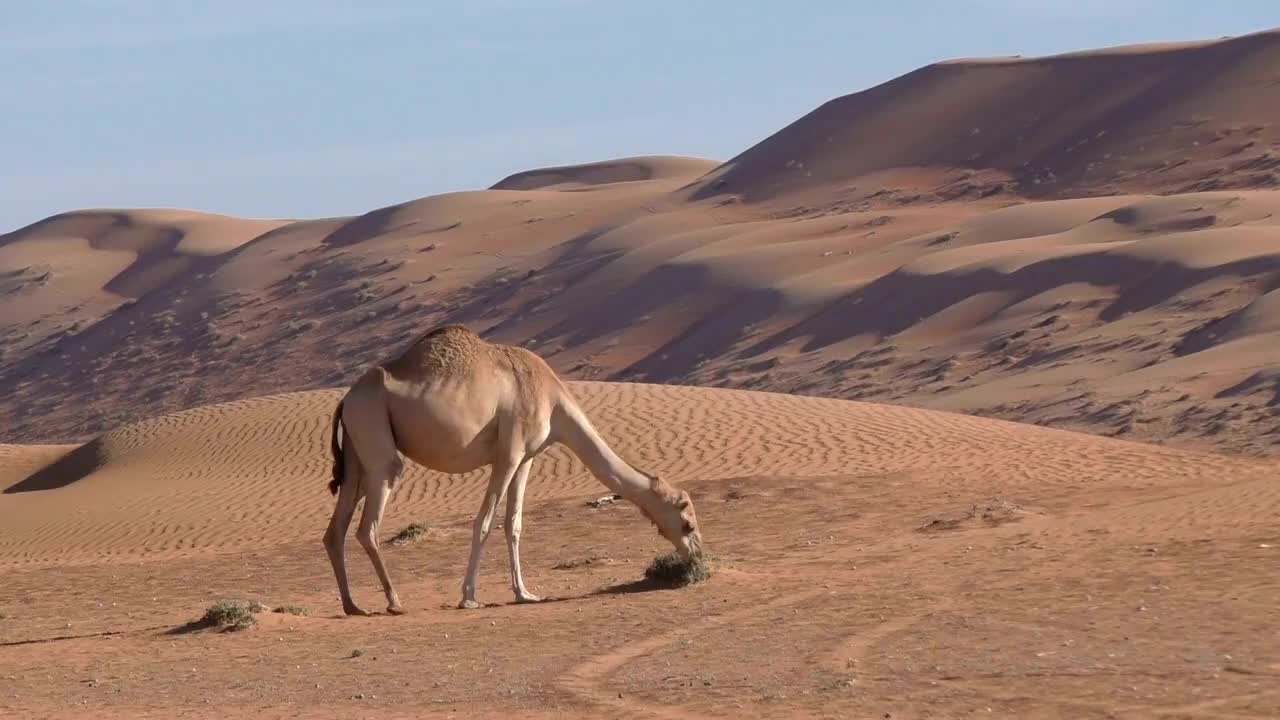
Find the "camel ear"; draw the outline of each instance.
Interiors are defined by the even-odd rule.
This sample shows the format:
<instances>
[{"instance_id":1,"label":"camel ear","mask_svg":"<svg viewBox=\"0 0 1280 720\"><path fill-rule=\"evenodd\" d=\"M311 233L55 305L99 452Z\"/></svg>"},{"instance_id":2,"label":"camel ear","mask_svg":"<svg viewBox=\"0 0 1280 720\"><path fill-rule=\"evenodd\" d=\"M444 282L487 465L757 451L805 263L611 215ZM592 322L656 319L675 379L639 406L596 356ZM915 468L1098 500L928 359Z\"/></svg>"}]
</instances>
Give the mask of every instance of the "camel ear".
<instances>
[{"instance_id":1,"label":"camel ear","mask_svg":"<svg viewBox=\"0 0 1280 720\"><path fill-rule=\"evenodd\" d=\"M650 475L650 486L651 490L656 492L663 484L661 477L657 475Z\"/></svg>"}]
</instances>

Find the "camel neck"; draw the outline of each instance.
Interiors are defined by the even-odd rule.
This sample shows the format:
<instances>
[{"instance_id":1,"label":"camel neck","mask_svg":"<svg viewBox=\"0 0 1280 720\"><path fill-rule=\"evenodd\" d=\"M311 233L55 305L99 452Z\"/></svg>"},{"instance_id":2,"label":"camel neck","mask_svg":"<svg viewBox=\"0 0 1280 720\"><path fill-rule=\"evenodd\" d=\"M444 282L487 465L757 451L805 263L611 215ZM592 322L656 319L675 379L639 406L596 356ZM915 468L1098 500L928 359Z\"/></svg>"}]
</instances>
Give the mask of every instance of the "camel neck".
<instances>
[{"instance_id":1,"label":"camel neck","mask_svg":"<svg viewBox=\"0 0 1280 720\"><path fill-rule=\"evenodd\" d=\"M557 405L552 417L552 428L555 438L567 446L603 484L615 492L630 500L647 499L652 493L649 477L629 464L616 454L600 435L586 416L571 398L566 397Z\"/></svg>"}]
</instances>

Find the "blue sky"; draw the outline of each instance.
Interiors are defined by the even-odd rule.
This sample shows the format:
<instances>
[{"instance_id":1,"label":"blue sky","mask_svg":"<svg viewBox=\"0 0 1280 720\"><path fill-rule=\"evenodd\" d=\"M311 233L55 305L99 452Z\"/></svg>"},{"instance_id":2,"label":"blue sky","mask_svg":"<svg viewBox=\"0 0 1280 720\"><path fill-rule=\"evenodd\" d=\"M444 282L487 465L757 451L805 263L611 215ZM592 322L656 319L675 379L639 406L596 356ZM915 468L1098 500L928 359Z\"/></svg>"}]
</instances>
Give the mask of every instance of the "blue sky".
<instances>
[{"instance_id":1,"label":"blue sky","mask_svg":"<svg viewBox=\"0 0 1280 720\"><path fill-rule=\"evenodd\" d=\"M1051 53L1126 43L1237 35L1280 25L1276 0L1232 0L1229 13L1203 0L973 0L877 2L712 0L369 0L360 3L331 0L47 0L41 3L5 3L0 35L0 233L57 212L82 207L185 207L256 217L345 215L438 192L484 188L514 170L638 154L686 154L725 160L832 97L858 91L933 61L961 56Z\"/></svg>"}]
</instances>

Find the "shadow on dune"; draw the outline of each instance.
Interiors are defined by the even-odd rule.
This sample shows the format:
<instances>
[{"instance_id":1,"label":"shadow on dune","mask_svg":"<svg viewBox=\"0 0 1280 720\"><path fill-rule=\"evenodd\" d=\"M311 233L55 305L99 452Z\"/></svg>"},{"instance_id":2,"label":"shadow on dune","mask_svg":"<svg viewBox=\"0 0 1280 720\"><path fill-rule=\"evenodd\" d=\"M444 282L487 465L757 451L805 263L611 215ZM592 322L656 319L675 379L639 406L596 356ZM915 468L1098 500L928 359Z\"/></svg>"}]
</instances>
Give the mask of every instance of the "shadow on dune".
<instances>
[{"instance_id":1,"label":"shadow on dune","mask_svg":"<svg viewBox=\"0 0 1280 720\"><path fill-rule=\"evenodd\" d=\"M343 247L350 246L386 233L394 229L391 224L397 212L403 209L404 203L376 209L350 219L328 234L321 242L321 247Z\"/></svg>"},{"instance_id":2,"label":"shadow on dune","mask_svg":"<svg viewBox=\"0 0 1280 720\"><path fill-rule=\"evenodd\" d=\"M99 442L95 440L80 446L22 480L4 489L2 494L11 494L56 489L68 486L86 477L100 467L103 459Z\"/></svg>"},{"instance_id":3,"label":"shadow on dune","mask_svg":"<svg viewBox=\"0 0 1280 720\"><path fill-rule=\"evenodd\" d=\"M1006 273L993 268L963 269L933 274L916 274L902 268L857 288L784 331L764 339L741 352L740 357L751 358L803 339L802 352L813 352L860 335L889 338L971 297L992 293L1009 293L1008 299L991 314L1059 287L1080 283L1114 290L1117 296L1096 314L1100 322L1111 322L1171 300L1187 289L1220 277L1257 278L1280 270L1280 256L1270 255L1237 260L1206 267L1191 267L1175 262L1104 252L1047 258ZM1193 337L1179 348L1182 353L1197 352L1213 344Z\"/></svg>"}]
</instances>

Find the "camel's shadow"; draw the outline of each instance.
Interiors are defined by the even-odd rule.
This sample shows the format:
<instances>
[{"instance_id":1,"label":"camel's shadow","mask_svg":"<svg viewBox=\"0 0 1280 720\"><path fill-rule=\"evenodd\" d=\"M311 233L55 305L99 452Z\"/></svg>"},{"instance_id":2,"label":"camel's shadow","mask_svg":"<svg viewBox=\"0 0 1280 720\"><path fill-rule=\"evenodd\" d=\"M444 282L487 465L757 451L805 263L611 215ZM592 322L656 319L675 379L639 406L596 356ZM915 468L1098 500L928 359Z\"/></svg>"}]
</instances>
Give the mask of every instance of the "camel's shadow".
<instances>
[{"instance_id":1,"label":"camel's shadow","mask_svg":"<svg viewBox=\"0 0 1280 720\"><path fill-rule=\"evenodd\" d=\"M646 578L637 580L616 583L579 595L557 596L547 596L535 603L522 603L517 601L497 602L486 603L484 607L511 607L523 605L538 605L582 601L601 596L643 593L679 589L676 585ZM442 608L450 608L454 606L441 605Z\"/></svg>"},{"instance_id":2,"label":"camel's shadow","mask_svg":"<svg viewBox=\"0 0 1280 720\"><path fill-rule=\"evenodd\" d=\"M599 588L581 595L556 598L544 598L541 602L561 602L575 600L585 600L595 597L613 595L623 595L673 590L680 589L676 584L646 578L636 580L621 582Z\"/></svg>"},{"instance_id":3,"label":"camel's shadow","mask_svg":"<svg viewBox=\"0 0 1280 720\"><path fill-rule=\"evenodd\" d=\"M618 583L601 588L588 594L583 597L588 597L604 595L613 595L643 593L679 589L675 584L660 581L648 578Z\"/></svg>"}]
</instances>

